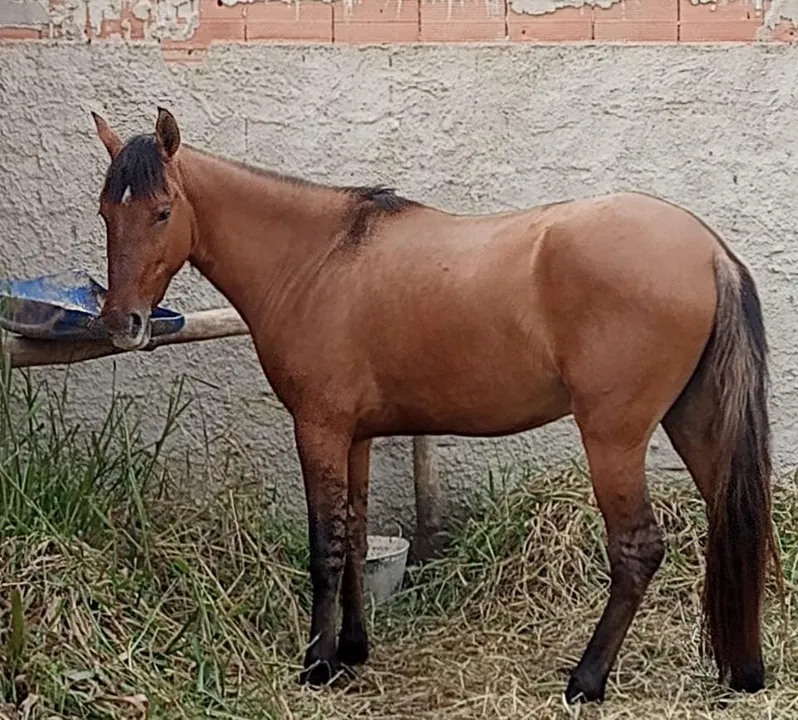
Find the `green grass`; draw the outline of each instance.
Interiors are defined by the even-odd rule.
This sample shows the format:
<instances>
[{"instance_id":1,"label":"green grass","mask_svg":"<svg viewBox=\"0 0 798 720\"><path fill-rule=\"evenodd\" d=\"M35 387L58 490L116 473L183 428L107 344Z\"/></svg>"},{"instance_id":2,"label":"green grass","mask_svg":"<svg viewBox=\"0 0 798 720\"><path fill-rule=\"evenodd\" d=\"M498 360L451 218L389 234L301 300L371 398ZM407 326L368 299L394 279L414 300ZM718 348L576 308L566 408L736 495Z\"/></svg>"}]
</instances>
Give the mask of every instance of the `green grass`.
<instances>
[{"instance_id":1,"label":"green grass","mask_svg":"<svg viewBox=\"0 0 798 720\"><path fill-rule=\"evenodd\" d=\"M608 581L603 525L590 492L589 481L578 468L545 476L516 469L516 485L491 492L453 535L445 557L411 571L407 588L392 602L369 613L373 657L348 686L315 692L295 684L307 631L310 594L304 524L284 517L256 488L238 486L221 491L201 507L178 500L164 461L164 447L186 406L182 385L176 384L160 437L145 443L127 399L115 399L101 428L89 433L65 420L66 395L36 388L22 373L11 379L6 370L0 384L0 718L301 718L652 717L784 717L798 707L798 667L791 629L798 619L794 591L798 567L798 498L792 489L777 492L776 509L787 587L787 633L772 601L768 606L766 644L770 689L757 697L737 700L723 713L714 709L721 692L698 652L704 509L693 487L681 483L655 487L656 512L668 536L668 554L623 647L603 706L567 710L560 699L569 668L577 661L606 600Z\"/></svg>"}]
</instances>

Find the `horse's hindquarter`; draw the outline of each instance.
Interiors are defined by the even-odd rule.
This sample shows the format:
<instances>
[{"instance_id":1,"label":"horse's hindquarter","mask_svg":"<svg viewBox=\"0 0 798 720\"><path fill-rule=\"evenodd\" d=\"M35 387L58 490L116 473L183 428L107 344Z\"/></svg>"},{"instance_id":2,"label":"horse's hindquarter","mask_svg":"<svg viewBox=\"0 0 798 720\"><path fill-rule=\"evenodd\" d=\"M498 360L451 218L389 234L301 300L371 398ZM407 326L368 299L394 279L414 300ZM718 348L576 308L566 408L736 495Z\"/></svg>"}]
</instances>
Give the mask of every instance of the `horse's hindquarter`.
<instances>
[{"instance_id":1,"label":"horse's hindquarter","mask_svg":"<svg viewBox=\"0 0 798 720\"><path fill-rule=\"evenodd\" d=\"M722 251L713 233L685 210L650 196L635 194L619 194L562 207L561 218L553 224L540 257L541 296L548 299L547 314L559 367L571 394L574 411L583 430L592 426L613 434L621 423L638 440L648 434L675 400L695 370L713 328L717 299L714 268L714 256Z\"/></svg>"}]
</instances>

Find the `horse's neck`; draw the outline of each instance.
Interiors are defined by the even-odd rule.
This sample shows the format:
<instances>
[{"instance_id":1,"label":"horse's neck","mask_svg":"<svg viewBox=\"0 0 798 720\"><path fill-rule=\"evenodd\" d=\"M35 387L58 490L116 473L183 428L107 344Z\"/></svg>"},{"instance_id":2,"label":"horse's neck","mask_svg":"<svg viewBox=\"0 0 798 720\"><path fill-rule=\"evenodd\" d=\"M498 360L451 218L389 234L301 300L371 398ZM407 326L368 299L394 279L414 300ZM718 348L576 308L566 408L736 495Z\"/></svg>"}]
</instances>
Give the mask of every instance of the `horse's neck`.
<instances>
[{"instance_id":1,"label":"horse's neck","mask_svg":"<svg viewBox=\"0 0 798 720\"><path fill-rule=\"evenodd\" d=\"M185 147L181 165L183 184L196 219L191 262L237 309L250 324L258 317L278 315L281 302L290 302L293 293L302 291L306 278L309 282L328 253L343 212L343 201L334 190L300 185L277 177L257 173Z\"/></svg>"}]
</instances>

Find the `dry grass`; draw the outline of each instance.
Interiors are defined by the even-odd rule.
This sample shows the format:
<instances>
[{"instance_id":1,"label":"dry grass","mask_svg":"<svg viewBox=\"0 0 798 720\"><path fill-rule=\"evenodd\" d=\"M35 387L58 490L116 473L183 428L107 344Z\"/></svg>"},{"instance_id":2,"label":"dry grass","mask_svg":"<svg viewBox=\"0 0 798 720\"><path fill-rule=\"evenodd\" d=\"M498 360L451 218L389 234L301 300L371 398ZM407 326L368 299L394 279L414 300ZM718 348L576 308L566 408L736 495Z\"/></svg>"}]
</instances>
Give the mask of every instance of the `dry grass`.
<instances>
[{"instance_id":1,"label":"dry grass","mask_svg":"<svg viewBox=\"0 0 798 720\"><path fill-rule=\"evenodd\" d=\"M0 419L0 486L4 487L0 517L0 692L3 696L0 718L299 718L639 718L765 718L798 716L798 671L795 640L782 626L772 594L768 609L766 648L770 689L754 698L734 699L726 710L717 710L721 693L698 651L699 601L702 579L703 506L690 485L658 485L654 493L658 516L668 535L668 555L625 642L603 706L564 708L561 695L569 669L577 661L606 600L608 583L603 530L585 475L577 470L546 476L520 475L518 485L487 500L453 539L445 558L412 570L408 587L391 604L375 609L370 620L373 659L344 687L313 691L295 684L308 623L309 589L304 529L284 519L251 489L224 494L203 510L175 505L163 496L164 476L156 457L160 446L142 446L122 410L112 410L106 434L83 442L27 391L24 420ZM795 627L794 585L798 560L798 494L781 489L776 505L788 590L788 628ZM50 431L43 432L37 413L45 416ZM20 607L13 610L14 591L19 591Z\"/></svg>"}]
</instances>

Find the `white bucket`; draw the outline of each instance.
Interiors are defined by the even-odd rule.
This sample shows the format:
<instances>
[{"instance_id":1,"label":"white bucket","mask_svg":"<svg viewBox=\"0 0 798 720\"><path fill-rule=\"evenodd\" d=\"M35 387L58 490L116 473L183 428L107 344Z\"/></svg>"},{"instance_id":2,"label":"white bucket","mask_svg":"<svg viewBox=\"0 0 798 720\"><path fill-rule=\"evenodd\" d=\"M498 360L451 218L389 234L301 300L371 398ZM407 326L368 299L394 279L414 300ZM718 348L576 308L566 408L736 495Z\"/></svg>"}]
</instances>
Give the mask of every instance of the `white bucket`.
<instances>
[{"instance_id":1,"label":"white bucket","mask_svg":"<svg viewBox=\"0 0 798 720\"><path fill-rule=\"evenodd\" d=\"M367 539L368 545L364 583L365 594L371 595L375 604L379 604L387 600L400 589L404 575L410 543L402 537L369 535Z\"/></svg>"}]
</instances>

